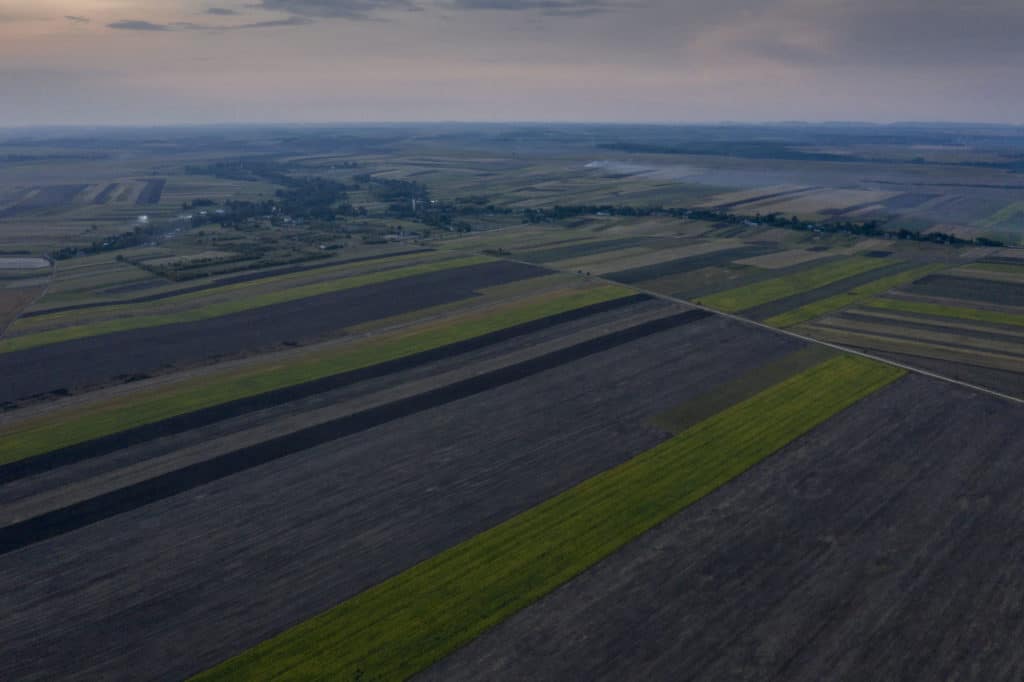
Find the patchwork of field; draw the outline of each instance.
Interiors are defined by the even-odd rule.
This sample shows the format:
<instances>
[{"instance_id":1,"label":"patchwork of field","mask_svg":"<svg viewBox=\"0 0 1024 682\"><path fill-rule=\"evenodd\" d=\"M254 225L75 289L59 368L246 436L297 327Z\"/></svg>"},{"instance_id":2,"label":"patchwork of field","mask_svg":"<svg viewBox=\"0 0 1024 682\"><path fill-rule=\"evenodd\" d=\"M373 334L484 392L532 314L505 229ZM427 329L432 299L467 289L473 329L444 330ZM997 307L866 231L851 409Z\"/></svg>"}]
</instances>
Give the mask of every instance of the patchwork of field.
<instances>
[{"instance_id":1,"label":"patchwork of field","mask_svg":"<svg viewBox=\"0 0 1024 682\"><path fill-rule=\"evenodd\" d=\"M1024 666L1019 650L1024 545L1018 540L1024 473L1018 434L1024 411L1024 256L991 240L1020 241L1019 140L1007 130L897 129L907 144L878 141L883 128L686 127L503 126L265 131L125 131L74 142L0 141L0 423L0 679L352 679L1013 679ZM987 239L950 244L946 233Z\"/></svg>"},{"instance_id":2,"label":"patchwork of field","mask_svg":"<svg viewBox=\"0 0 1024 682\"><path fill-rule=\"evenodd\" d=\"M137 677L180 677L209 666L474 536L670 437L647 420L669 405L688 400L800 348L801 343L766 332L741 331L733 323L657 301L640 301L490 345L252 412L8 481L3 488L5 553L0 560L4 596L17 616L3 620L4 636L12 652L31 646L37 653L27 669L24 656L5 657L6 674L22 678L116 676L130 670ZM41 552L51 557L58 546L60 558L47 573L68 588L45 599L45 582L27 588L15 578ZM101 556L113 557L133 578L130 592L110 577ZM237 566L260 567L240 581ZM250 521L254 516L267 518L256 533ZM52 617L59 611L65 626L53 628ZM171 553L168 544L190 550Z\"/></svg>"},{"instance_id":3,"label":"patchwork of field","mask_svg":"<svg viewBox=\"0 0 1024 682\"><path fill-rule=\"evenodd\" d=\"M258 299L246 297L236 304L213 304L188 314L155 316L64 328L7 339L0 348L0 370L8 380L0 389L0 402L14 402L47 393L61 393L166 371L170 367L181 368L222 358L271 349L283 345L309 343L360 324L475 297L479 289L541 276L547 272L539 268L502 261L471 263L453 261L423 275L413 269L391 272L395 277L365 284L358 278L333 282L326 293L320 293L317 284L311 292L295 287L257 307ZM285 302L272 302L283 297Z\"/></svg>"},{"instance_id":4,"label":"patchwork of field","mask_svg":"<svg viewBox=\"0 0 1024 682\"><path fill-rule=\"evenodd\" d=\"M1024 446L1016 435L1021 407L917 377L910 377L869 397L793 443L728 486L723 487L449 657L420 678L430 680L509 679L684 679L787 680L858 679L1005 679L1024 666L1016 641L1024 634L1017 612L1024 576L1023 548L1015 531L1024 507Z\"/></svg>"}]
</instances>

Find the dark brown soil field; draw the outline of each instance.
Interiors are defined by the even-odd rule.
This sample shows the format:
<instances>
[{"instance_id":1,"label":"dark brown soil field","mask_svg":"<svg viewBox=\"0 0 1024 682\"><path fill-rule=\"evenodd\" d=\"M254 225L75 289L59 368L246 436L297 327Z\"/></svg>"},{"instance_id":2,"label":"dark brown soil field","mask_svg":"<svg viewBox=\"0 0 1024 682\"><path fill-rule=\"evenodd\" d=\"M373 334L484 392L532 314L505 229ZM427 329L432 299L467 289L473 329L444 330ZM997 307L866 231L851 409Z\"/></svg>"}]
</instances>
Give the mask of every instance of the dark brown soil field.
<instances>
[{"instance_id":1,"label":"dark brown soil field","mask_svg":"<svg viewBox=\"0 0 1024 682\"><path fill-rule=\"evenodd\" d=\"M605 275L606 278L625 284L635 284L662 277L693 271L707 267L725 264L734 260L758 256L777 251L778 247L752 245L719 251L707 254L682 258L657 264L630 269Z\"/></svg>"},{"instance_id":2,"label":"dark brown soil field","mask_svg":"<svg viewBox=\"0 0 1024 682\"><path fill-rule=\"evenodd\" d=\"M344 416L180 467L153 477L98 494L91 498L53 508L0 528L0 555L92 524L272 461L409 416L545 372L566 363L640 339L709 317L710 313L700 310L690 310L609 334L515 364L499 368L446 385Z\"/></svg>"},{"instance_id":3,"label":"dark brown soil field","mask_svg":"<svg viewBox=\"0 0 1024 682\"><path fill-rule=\"evenodd\" d=\"M1024 306L1024 284L974 278L959 277L937 274L926 277L910 286L904 287L904 290L920 295L1012 306Z\"/></svg>"},{"instance_id":4,"label":"dark brown soil field","mask_svg":"<svg viewBox=\"0 0 1024 682\"><path fill-rule=\"evenodd\" d=\"M94 205L104 205L108 203L119 186L119 183L110 183L94 197L93 202Z\"/></svg>"},{"instance_id":5,"label":"dark brown soil field","mask_svg":"<svg viewBox=\"0 0 1024 682\"><path fill-rule=\"evenodd\" d=\"M1024 399L1024 369L1020 372L1012 372L991 367L949 360L902 354L880 349L854 345L848 345L853 349L860 350L910 366L916 367L958 380L990 389L1019 398Z\"/></svg>"},{"instance_id":6,"label":"dark brown soil field","mask_svg":"<svg viewBox=\"0 0 1024 682\"><path fill-rule=\"evenodd\" d=\"M776 199L813 191L822 188L818 187L803 188L759 195L736 201L719 204L712 208L719 211L735 208L744 205L758 202L770 199Z\"/></svg>"},{"instance_id":7,"label":"dark brown soil field","mask_svg":"<svg viewBox=\"0 0 1024 682\"><path fill-rule=\"evenodd\" d=\"M76 461L31 463L24 469L16 464L7 469L0 485L0 525L6 524L5 513L29 498L37 498L58 490L64 491L84 481L94 481L169 456L177 460L181 451L200 448L210 456L240 448L239 435L275 425L273 436L300 429L307 424L319 423L451 383L466 376L456 376L465 371L475 374L510 365L653 319L682 312L682 307L654 299L545 326L492 343L480 343L478 348L459 353L452 353L391 372L387 371L389 363L384 363L347 384L341 375L335 380L339 387L314 393L315 382L302 385L301 393L288 403L266 406L202 425L197 422L191 430L175 433L172 428L162 434L142 434L153 438L134 438L128 431L118 437L94 441L90 446L65 450ZM44 455L25 462L50 458Z\"/></svg>"},{"instance_id":8,"label":"dark brown soil field","mask_svg":"<svg viewBox=\"0 0 1024 682\"><path fill-rule=\"evenodd\" d=\"M32 287L28 288L22 288L0 289L0 338L5 330L18 317L22 310L43 293L44 287Z\"/></svg>"},{"instance_id":9,"label":"dark brown soil field","mask_svg":"<svg viewBox=\"0 0 1024 682\"><path fill-rule=\"evenodd\" d=\"M414 249L345 260L333 260L310 265L302 265L258 271L241 275L219 278L202 284L160 293L124 299L110 300L40 309L25 313L24 317L30 317L69 311L114 305L145 303L233 284L242 283L270 277L312 271L319 269L420 253L429 253L434 249ZM132 288L149 287L168 284L167 280L157 279L128 286ZM119 287L122 291L127 287ZM107 290L108 294L114 290Z\"/></svg>"},{"instance_id":10,"label":"dark brown soil field","mask_svg":"<svg viewBox=\"0 0 1024 682\"><path fill-rule=\"evenodd\" d=\"M657 242L651 238L636 237L605 240L578 244L573 244L520 254L519 258L540 264L580 257L624 249L638 246L653 245Z\"/></svg>"},{"instance_id":11,"label":"dark brown soil field","mask_svg":"<svg viewBox=\"0 0 1024 682\"><path fill-rule=\"evenodd\" d=\"M159 203L167 181L161 178L148 180L136 199L135 205L153 205Z\"/></svg>"},{"instance_id":12,"label":"dark brown soil field","mask_svg":"<svg viewBox=\"0 0 1024 682\"><path fill-rule=\"evenodd\" d=\"M522 379L255 467L0 557L0 598L6 606L0 628L7 655L0 657L0 677L8 679L179 679L216 663L546 499L662 441L667 435L647 423L651 415L693 398L801 345L794 340L713 317L635 340Z\"/></svg>"},{"instance_id":13,"label":"dark brown soil field","mask_svg":"<svg viewBox=\"0 0 1024 682\"><path fill-rule=\"evenodd\" d=\"M862 285L915 267L913 263L895 263L895 264L866 272L834 282L828 285L807 291L788 297L774 301L743 311L743 316L759 321L784 313L814 302L840 294Z\"/></svg>"},{"instance_id":14,"label":"dark brown soil field","mask_svg":"<svg viewBox=\"0 0 1024 682\"><path fill-rule=\"evenodd\" d=\"M56 208L69 205L78 194L88 187L88 185L58 185L54 186L41 187L35 195L23 200L15 205L0 211L0 218L6 218L15 217L23 214L51 208Z\"/></svg>"},{"instance_id":15,"label":"dark brown soil field","mask_svg":"<svg viewBox=\"0 0 1024 682\"><path fill-rule=\"evenodd\" d=\"M529 335L537 343L544 335L539 333L557 326L564 333L572 329L571 322L595 317L595 322L605 321L603 314L626 308L632 309L645 302L652 301L651 297L641 294L592 305L514 326L477 337L363 368L232 401L130 429L24 460L0 466L0 484L100 457L125 448L176 434L185 433L213 424L280 405L284 405L349 386L393 374L408 375L410 369L430 365L436 372L439 361L452 359L458 356L479 356L481 350Z\"/></svg>"},{"instance_id":16,"label":"dark brown soil field","mask_svg":"<svg viewBox=\"0 0 1024 682\"><path fill-rule=\"evenodd\" d=\"M1024 540L1019 531L1024 519L1024 444L1018 436L1024 408L913 375L851 408L483 636L422 676L434 680L807 680L1012 680L1024 675L1024 617Z\"/></svg>"},{"instance_id":17,"label":"dark brown soil field","mask_svg":"<svg viewBox=\"0 0 1024 682\"><path fill-rule=\"evenodd\" d=\"M268 349L287 343L304 343L340 333L347 327L424 308L472 298L478 289L539 276L549 272L538 267L503 261L499 261L420 275L245 311L208 320L135 330L75 340L0 355L0 374L9 380L0 385L0 404L62 390L72 391L138 375L150 375L175 367L182 367Z\"/></svg>"}]
</instances>

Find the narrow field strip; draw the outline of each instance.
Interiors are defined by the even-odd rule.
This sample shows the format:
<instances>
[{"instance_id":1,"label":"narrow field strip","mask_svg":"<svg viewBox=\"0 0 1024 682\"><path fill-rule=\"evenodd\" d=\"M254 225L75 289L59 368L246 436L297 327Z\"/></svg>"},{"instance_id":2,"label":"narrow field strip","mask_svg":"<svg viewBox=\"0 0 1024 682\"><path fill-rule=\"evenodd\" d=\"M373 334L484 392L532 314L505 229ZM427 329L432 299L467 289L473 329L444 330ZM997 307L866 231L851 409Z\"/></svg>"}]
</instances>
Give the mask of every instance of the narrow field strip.
<instances>
[{"instance_id":1,"label":"narrow field strip","mask_svg":"<svg viewBox=\"0 0 1024 682\"><path fill-rule=\"evenodd\" d=\"M512 383L597 353L619 347L633 341L710 317L711 313L699 309L649 321L444 386L329 421L183 467L174 471L0 528L0 554L4 554L72 531L181 493L191 489L377 426Z\"/></svg>"},{"instance_id":2,"label":"narrow field strip","mask_svg":"<svg viewBox=\"0 0 1024 682\"><path fill-rule=\"evenodd\" d=\"M901 300L886 298L875 298L864 302L860 305L871 308L912 313L949 318L1018 326L1024 326L1024 315L972 308L937 304L925 302Z\"/></svg>"},{"instance_id":3,"label":"narrow field strip","mask_svg":"<svg viewBox=\"0 0 1024 682\"><path fill-rule=\"evenodd\" d=\"M845 293L820 300L765 320L765 324L779 328L787 328L865 301L896 287L912 282L922 277L946 268L945 264L931 264L879 279L867 284L856 287Z\"/></svg>"},{"instance_id":4,"label":"narrow field strip","mask_svg":"<svg viewBox=\"0 0 1024 682\"><path fill-rule=\"evenodd\" d=\"M200 321L244 311L329 293L338 292L409 277L486 263L495 261L485 257L469 257L412 266L341 279L301 286L270 293L228 301L174 313L146 315L73 326L0 340L0 353L10 352L87 337L179 323Z\"/></svg>"},{"instance_id":5,"label":"narrow field strip","mask_svg":"<svg viewBox=\"0 0 1024 682\"><path fill-rule=\"evenodd\" d=\"M717 309L732 313L740 312L767 303L825 286L846 278L884 267L891 267L893 263L878 259L853 257L839 262L830 263L807 270L706 296L701 298L701 304Z\"/></svg>"},{"instance_id":6,"label":"narrow field strip","mask_svg":"<svg viewBox=\"0 0 1024 682\"><path fill-rule=\"evenodd\" d=\"M352 382L408 368L496 343L558 324L634 304L649 298L614 285L533 299L461 319L447 320L431 327L368 339L359 343L288 363L256 368L215 378L203 377L145 395L136 395L56 415L48 414L0 432L0 483L31 475L155 438L196 428L217 421L333 389Z\"/></svg>"},{"instance_id":7,"label":"narrow field strip","mask_svg":"<svg viewBox=\"0 0 1024 682\"><path fill-rule=\"evenodd\" d=\"M897 336L837 329L816 324L811 324L799 329L809 335L830 343L840 344L847 347L876 352L882 351L896 353L906 356L927 358L949 362L954 362L1018 373L1024 361L1019 355L1009 355L993 350L978 350L962 345L952 345Z\"/></svg>"},{"instance_id":8,"label":"narrow field strip","mask_svg":"<svg viewBox=\"0 0 1024 682\"><path fill-rule=\"evenodd\" d=\"M198 285L193 285L169 291L129 298L67 305L51 308L45 308L24 313L23 318L41 317L66 312L97 308L132 305L157 301L214 289L224 291L225 287L241 283L264 284L272 283L286 276L294 276L331 268L342 268L352 265L375 261L387 261L391 259L406 259L410 256L430 253L434 250L424 248L392 253L361 257L347 260L279 268L264 272L258 271L218 278Z\"/></svg>"},{"instance_id":9,"label":"narrow field strip","mask_svg":"<svg viewBox=\"0 0 1024 682\"><path fill-rule=\"evenodd\" d=\"M698 500L821 423L902 376L902 370L857 357L841 356L812 368L710 418L624 464L599 475L530 510L403 573L195 678L200 680L333 679L401 680L417 673L561 585L659 523Z\"/></svg>"}]
</instances>

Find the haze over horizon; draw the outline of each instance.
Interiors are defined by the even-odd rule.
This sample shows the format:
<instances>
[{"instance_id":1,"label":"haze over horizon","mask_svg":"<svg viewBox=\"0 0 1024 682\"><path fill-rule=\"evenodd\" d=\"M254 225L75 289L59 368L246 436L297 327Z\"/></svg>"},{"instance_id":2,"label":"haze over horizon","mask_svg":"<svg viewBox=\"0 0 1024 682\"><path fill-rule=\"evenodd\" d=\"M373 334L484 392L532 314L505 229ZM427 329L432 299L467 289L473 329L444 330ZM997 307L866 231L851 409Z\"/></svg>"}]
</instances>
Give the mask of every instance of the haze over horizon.
<instances>
[{"instance_id":1,"label":"haze over horizon","mask_svg":"<svg viewBox=\"0 0 1024 682\"><path fill-rule=\"evenodd\" d=\"M0 0L0 126L48 125L481 121L615 122L906 121L975 121L1024 124L1024 94L1019 75L1024 67L1024 5L1014 1L884 0L697 0L277 0Z\"/></svg>"}]
</instances>

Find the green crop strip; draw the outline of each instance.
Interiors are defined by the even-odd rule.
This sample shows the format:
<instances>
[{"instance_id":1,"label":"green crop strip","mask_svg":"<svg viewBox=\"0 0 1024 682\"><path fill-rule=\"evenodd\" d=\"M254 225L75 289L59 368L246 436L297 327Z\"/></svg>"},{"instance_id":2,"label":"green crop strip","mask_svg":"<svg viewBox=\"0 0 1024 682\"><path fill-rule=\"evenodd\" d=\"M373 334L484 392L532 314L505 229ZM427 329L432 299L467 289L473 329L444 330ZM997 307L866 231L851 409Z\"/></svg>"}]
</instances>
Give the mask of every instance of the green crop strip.
<instances>
[{"instance_id":1,"label":"green crop strip","mask_svg":"<svg viewBox=\"0 0 1024 682\"><path fill-rule=\"evenodd\" d=\"M861 358L842 355L783 382L704 421L660 445L406 571L200 675L199 680L337 679L400 680L419 672L619 549L626 543L690 505L829 418L903 375L901 370Z\"/></svg>"},{"instance_id":2,"label":"green crop strip","mask_svg":"<svg viewBox=\"0 0 1024 682\"><path fill-rule=\"evenodd\" d=\"M16 425L0 435L0 464L8 463L195 410L395 359L574 309L631 295L632 291L616 286L602 286L594 289L542 294L540 298L498 308L463 319L450 320L415 330L373 337L355 344L300 358L291 362L218 376L195 379L148 394L137 394L65 413L58 413Z\"/></svg>"},{"instance_id":3,"label":"green crop strip","mask_svg":"<svg viewBox=\"0 0 1024 682\"><path fill-rule=\"evenodd\" d=\"M709 307L732 313L749 309L764 304L825 286L846 278L855 276L871 270L892 265L880 259L864 258L850 258L843 261L827 264L808 270L721 292L702 298L701 303Z\"/></svg>"},{"instance_id":4,"label":"green crop strip","mask_svg":"<svg viewBox=\"0 0 1024 682\"><path fill-rule=\"evenodd\" d=\"M1020 264L1002 263L994 263L978 262L963 266L963 269L969 270L982 271L1016 274L1024 274L1024 260Z\"/></svg>"},{"instance_id":5,"label":"green crop strip","mask_svg":"<svg viewBox=\"0 0 1024 682\"><path fill-rule=\"evenodd\" d=\"M942 264L931 264L879 279L841 294L824 299L767 319L764 324L780 328L790 327L865 301L896 287L906 284L947 267Z\"/></svg>"},{"instance_id":6,"label":"green crop strip","mask_svg":"<svg viewBox=\"0 0 1024 682\"><path fill-rule=\"evenodd\" d=\"M292 301L317 295L336 292L413 276L484 263L493 260L485 257L469 257L390 270L341 279L322 282L209 305L181 312L108 320L91 324L72 326L39 333L15 337L0 341L0 353L17 351L39 346L99 335L144 328L204 320L252 309Z\"/></svg>"},{"instance_id":7,"label":"green crop strip","mask_svg":"<svg viewBox=\"0 0 1024 682\"><path fill-rule=\"evenodd\" d=\"M998 324L1024 326L1024 315L988 310L944 305L924 302L882 298L878 298L867 301L863 304L867 307L894 311L905 312Z\"/></svg>"}]
</instances>

